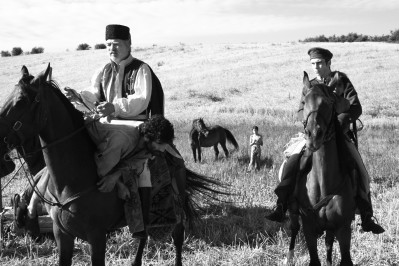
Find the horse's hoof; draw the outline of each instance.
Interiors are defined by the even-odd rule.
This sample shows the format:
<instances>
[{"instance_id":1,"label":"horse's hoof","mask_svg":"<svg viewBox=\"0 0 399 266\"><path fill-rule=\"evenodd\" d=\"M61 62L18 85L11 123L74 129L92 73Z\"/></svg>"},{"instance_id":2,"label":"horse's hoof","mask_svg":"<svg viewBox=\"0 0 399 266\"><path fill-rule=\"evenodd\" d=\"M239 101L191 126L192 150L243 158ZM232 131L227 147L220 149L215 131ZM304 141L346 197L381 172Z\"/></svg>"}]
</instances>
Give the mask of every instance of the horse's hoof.
<instances>
[{"instance_id":1,"label":"horse's hoof","mask_svg":"<svg viewBox=\"0 0 399 266\"><path fill-rule=\"evenodd\" d=\"M142 265L142 261L140 260L136 260L130 265L133 266L141 266Z\"/></svg>"}]
</instances>

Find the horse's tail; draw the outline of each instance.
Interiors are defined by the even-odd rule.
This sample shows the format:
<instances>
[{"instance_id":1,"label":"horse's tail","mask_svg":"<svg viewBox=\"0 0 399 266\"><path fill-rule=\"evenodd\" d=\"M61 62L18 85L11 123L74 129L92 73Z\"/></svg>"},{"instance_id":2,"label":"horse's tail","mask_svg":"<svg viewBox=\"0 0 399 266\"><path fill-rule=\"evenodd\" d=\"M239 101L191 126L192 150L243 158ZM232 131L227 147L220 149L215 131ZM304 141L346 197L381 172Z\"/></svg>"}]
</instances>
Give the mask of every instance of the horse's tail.
<instances>
[{"instance_id":1,"label":"horse's tail","mask_svg":"<svg viewBox=\"0 0 399 266\"><path fill-rule=\"evenodd\" d=\"M228 129L224 129L226 134L227 140L232 144L233 144L236 150L240 147L239 146L236 140L233 135Z\"/></svg>"},{"instance_id":2,"label":"horse's tail","mask_svg":"<svg viewBox=\"0 0 399 266\"><path fill-rule=\"evenodd\" d=\"M183 206L189 226L192 227L193 223L200 220L200 214L204 211L204 207L200 206L199 202L203 203L206 202L219 201L219 202L224 200L219 199L218 196L223 195L231 195L231 193L221 190L226 190L228 186L219 181L203 175L194 172L186 168L186 187L185 192L186 194Z\"/></svg>"}]
</instances>

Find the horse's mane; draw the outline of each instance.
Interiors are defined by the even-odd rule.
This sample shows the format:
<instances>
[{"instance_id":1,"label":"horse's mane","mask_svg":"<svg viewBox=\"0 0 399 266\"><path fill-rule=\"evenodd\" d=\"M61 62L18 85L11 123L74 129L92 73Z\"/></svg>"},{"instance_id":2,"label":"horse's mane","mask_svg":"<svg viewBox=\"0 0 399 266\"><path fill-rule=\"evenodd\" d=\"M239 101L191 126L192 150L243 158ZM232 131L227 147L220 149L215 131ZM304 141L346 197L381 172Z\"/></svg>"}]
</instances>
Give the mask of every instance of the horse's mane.
<instances>
[{"instance_id":1,"label":"horse's mane","mask_svg":"<svg viewBox=\"0 0 399 266\"><path fill-rule=\"evenodd\" d=\"M84 114L82 112L75 108L75 107L66 97L62 92L58 85L55 81L51 80L46 82L46 86L52 87L49 89L57 96L64 106L69 114L70 114L75 129L78 129L85 126L84 118ZM92 139L89 135L85 129L85 131L88 143L95 149L96 149L96 145Z\"/></svg>"},{"instance_id":2,"label":"horse's mane","mask_svg":"<svg viewBox=\"0 0 399 266\"><path fill-rule=\"evenodd\" d=\"M198 119L194 119L192 124L193 128L194 128L199 131L201 130L201 128L199 125L201 124L203 126L202 130L203 129L207 130L208 128L203 119L204 118L196 118Z\"/></svg>"},{"instance_id":3,"label":"horse's mane","mask_svg":"<svg viewBox=\"0 0 399 266\"><path fill-rule=\"evenodd\" d=\"M28 100L26 101L30 101L35 97L24 87L26 86L24 82L20 81L19 83L15 85L14 90L9 94L1 108L0 113L2 113L6 112L6 109L15 105L17 101L21 98Z\"/></svg>"},{"instance_id":4,"label":"horse's mane","mask_svg":"<svg viewBox=\"0 0 399 266\"><path fill-rule=\"evenodd\" d=\"M331 99L333 98L333 92L327 85L323 84L314 84L310 89L307 94L311 93L311 92L315 94L319 94L320 95L328 98Z\"/></svg>"},{"instance_id":5,"label":"horse's mane","mask_svg":"<svg viewBox=\"0 0 399 266\"><path fill-rule=\"evenodd\" d=\"M62 92L58 85L55 81L51 80L46 82L46 85L51 87L52 92L58 97L63 104L66 109L71 116L74 126L78 128L83 126L84 124L84 120L83 113L76 109L74 106L66 97Z\"/></svg>"}]
</instances>

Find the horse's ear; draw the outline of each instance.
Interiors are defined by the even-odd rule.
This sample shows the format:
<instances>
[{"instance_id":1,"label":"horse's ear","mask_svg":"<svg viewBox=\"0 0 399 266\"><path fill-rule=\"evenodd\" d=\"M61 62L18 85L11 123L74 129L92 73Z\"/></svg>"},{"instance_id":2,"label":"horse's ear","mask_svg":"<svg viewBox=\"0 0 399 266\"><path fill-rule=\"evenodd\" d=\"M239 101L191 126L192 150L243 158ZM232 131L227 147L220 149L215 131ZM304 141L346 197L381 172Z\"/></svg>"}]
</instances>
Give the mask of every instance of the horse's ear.
<instances>
[{"instance_id":1,"label":"horse's ear","mask_svg":"<svg viewBox=\"0 0 399 266\"><path fill-rule=\"evenodd\" d=\"M21 72L22 78L29 76L29 72L26 66L24 64L21 69Z\"/></svg>"},{"instance_id":2,"label":"horse's ear","mask_svg":"<svg viewBox=\"0 0 399 266\"><path fill-rule=\"evenodd\" d=\"M344 90L344 85L342 79L342 75L338 72L336 72L334 76L329 83L328 86L333 89L336 95L340 96L343 94Z\"/></svg>"},{"instance_id":3,"label":"horse's ear","mask_svg":"<svg viewBox=\"0 0 399 266\"><path fill-rule=\"evenodd\" d=\"M309 77L306 71L304 71L303 83L304 87L303 89L304 91L305 92L309 90L311 86L309 79Z\"/></svg>"},{"instance_id":4,"label":"horse's ear","mask_svg":"<svg viewBox=\"0 0 399 266\"><path fill-rule=\"evenodd\" d=\"M52 70L49 63L46 69L37 75L31 82L31 84L39 85L41 82L45 82L49 76L51 80L50 74Z\"/></svg>"}]
</instances>

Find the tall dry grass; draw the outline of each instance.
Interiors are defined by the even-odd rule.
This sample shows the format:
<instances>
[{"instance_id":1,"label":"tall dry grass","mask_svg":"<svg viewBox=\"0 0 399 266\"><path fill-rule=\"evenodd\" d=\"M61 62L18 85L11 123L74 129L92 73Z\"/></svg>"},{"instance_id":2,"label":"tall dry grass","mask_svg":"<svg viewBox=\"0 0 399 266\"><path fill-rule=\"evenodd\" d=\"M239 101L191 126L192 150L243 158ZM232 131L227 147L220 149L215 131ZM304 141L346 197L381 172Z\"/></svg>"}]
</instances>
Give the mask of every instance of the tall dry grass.
<instances>
[{"instance_id":1,"label":"tall dry grass","mask_svg":"<svg viewBox=\"0 0 399 266\"><path fill-rule=\"evenodd\" d=\"M136 48L134 55L150 64L163 83L166 97L166 116L173 121L176 132L176 144L186 161L187 167L230 184L235 195L223 198L230 204L214 204L207 207L207 212L203 217L203 223L187 232L183 258L184 265L281 265L288 246L288 226L266 221L264 217L273 206L276 198L273 191L277 183L277 172L281 162L283 145L296 133L301 130L300 123L296 122L295 113L302 85L303 70L312 75L307 56L307 50L315 44L302 43L266 44L248 44L152 46ZM359 133L361 154L372 178L372 196L376 217L387 231L379 236L361 232L356 224L360 222L358 216L353 224L352 237L352 258L357 265L399 265L398 247L399 223L397 214L399 209L398 164L398 92L399 45L379 43L322 44L334 53L332 69L347 73L358 92L364 109L362 120L366 128ZM79 89L87 86L94 69L102 65L107 57L103 51L82 51L66 53L35 55L0 59L0 90L3 100L18 79L20 66L25 65L35 74L44 69L49 61L53 67L53 78L63 86ZM233 152L231 158L225 159L222 152L220 161L214 162L212 149L203 149L204 163L194 164L188 141L191 120L202 116L208 124L219 124L231 130L240 145L239 151ZM7 246L0 254L1 265L47 265L56 264L57 258L55 242L50 238L41 243L33 243L29 238L17 237L8 239ZM133 256L137 244L129 235L127 230L123 229L109 237L106 257L109 265L128 265ZM259 172L246 173L246 167L249 161L249 136L254 123L258 126L265 139L262 154L262 166ZM144 265L173 265L173 244L151 242L145 254ZM88 245L81 241L77 241L73 265L87 265L89 261ZM308 256L304 240L301 235L298 240L295 257L296 265L308 265ZM20 175L5 189L3 202L8 202L9 197L27 184ZM320 238L319 244L321 260L325 260L324 239ZM334 251L334 265L339 264L339 250L336 243Z\"/></svg>"}]
</instances>

